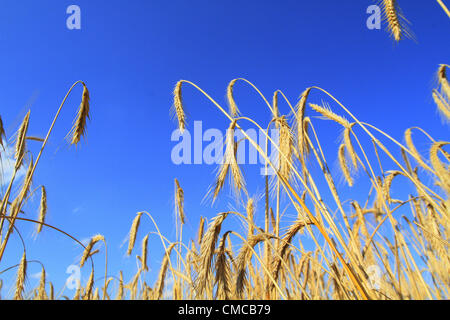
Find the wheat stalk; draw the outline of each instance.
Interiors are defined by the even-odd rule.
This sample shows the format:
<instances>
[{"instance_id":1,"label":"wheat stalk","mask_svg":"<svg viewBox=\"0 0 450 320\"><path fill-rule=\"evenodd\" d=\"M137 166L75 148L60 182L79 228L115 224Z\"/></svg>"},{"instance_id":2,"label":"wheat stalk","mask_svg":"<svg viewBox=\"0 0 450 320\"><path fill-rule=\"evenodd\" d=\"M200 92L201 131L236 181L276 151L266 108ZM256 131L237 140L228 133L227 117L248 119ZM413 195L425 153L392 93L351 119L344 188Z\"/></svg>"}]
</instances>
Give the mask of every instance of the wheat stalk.
<instances>
[{"instance_id":1,"label":"wheat stalk","mask_svg":"<svg viewBox=\"0 0 450 320\"><path fill-rule=\"evenodd\" d=\"M437 1L444 11L449 17L450 19L450 11L447 7L443 2L442 0L437 0Z\"/></svg>"}]
</instances>

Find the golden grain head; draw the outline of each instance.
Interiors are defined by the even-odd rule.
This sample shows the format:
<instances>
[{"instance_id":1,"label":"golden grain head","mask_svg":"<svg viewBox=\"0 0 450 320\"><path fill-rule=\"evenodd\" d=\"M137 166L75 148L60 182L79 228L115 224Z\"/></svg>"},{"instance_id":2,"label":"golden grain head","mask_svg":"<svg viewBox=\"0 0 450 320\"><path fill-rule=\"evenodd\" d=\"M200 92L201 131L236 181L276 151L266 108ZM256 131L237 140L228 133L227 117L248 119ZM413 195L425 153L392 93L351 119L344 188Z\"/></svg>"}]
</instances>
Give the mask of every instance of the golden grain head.
<instances>
[{"instance_id":1,"label":"golden grain head","mask_svg":"<svg viewBox=\"0 0 450 320\"><path fill-rule=\"evenodd\" d=\"M444 120L448 122L450 121L450 104L445 99L437 90L433 90L432 97L433 95L433 99L436 104L441 115L443 119Z\"/></svg>"},{"instance_id":2,"label":"golden grain head","mask_svg":"<svg viewBox=\"0 0 450 320\"><path fill-rule=\"evenodd\" d=\"M4 150L4 146L3 141L5 137L5 131L3 123L1 116L0 117L0 144Z\"/></svg>"},{"instance_id":3,"label":"golden grain head","mask_svg":"<svg viewBox=\"0 0 450 320\"><path fill-rule=\"evenodd\" d=\"M203 237L204 228L205 222L205 218L201 216L200 221L197 236L197 243L200 244L201 244Z\"/></svg>"},{"instance_id":4,"label":"golden grain head","mask_svg":"<svg viewBox=\"0 0 450 320\"><path fill-rule=\"evenodd\" d=\"M215 250L216 243L220 233L223 222L228 215L228 212L223 212L214 217L209 224L206 232L204 236L201 244L200 253L200 271L195 282L195 286L197 291L202 294L205 289L210 276L211 270L211 265Z\"/></svg>"},{"instance_id":5,"label":"golden grain head","mask_svg":"<svg viewBox=\"0 0 450 320\"><path fill-rule=\"evenodd\" d=\"M306 106L306 102L310 92L312 88L307 88L302 94L300 99L296 107L296 123L295 123L297 130L297 147L303 161L303 159L305 154L308 152L309 148L308 142L306 140L307 130L304 126L304 122Z\"/></svg>"},{"instance_id":6,"label":"golden grain head","mask_svg":"<svg viewBox=\"0 0 450 320\"><path fill-rule=\"evenodd\" d=\"M439 158L439 152L443 150L443 147L450 144L450 142L439 141L433 143L430 149L430 161L435 173L441 182L441 186L446 190L446 192L450 194L450 171L446 166Z\"/></svg>"},{"instance_id":7,"label":"golden grain head","mask_svg":"<svg viewBox=\"0 0 450 320\"><path fill-rule=\"evenodd\" d=\"M34 164L33 159L30 159L29 163L22 186L19 196L19 199L23 200L27 198L30 188L32 182L33 168L34 167L33 164ZM19 203L20 205L20 200Z\"/></svg>"},{"instance_id":8,"label":"golden grain head","mask_svg":"<svg viewBox=\"0 0 450 320\"><path fill-rule=\"evenodd\" d=\"M85 300L89 300L93 297L91 297L93 288L94 280L94 274L93 270L92 270L89 277L88 281L86 285L85 292L83 299Z\"/></svg>"},{"instance_id":9,"label":"golden grain head","mask_svg":"<svg viewBox=\"0 0 450 320\"><path fill-rule=\"evenodd\" d=\"M161 265L159 274L155 288L156 299L158 300L161 299L163 292L165 284L165 279L169 263L171 251L172 251L176 244L177 243L172 243L167 249L167 251L166 251Z\"/></svg>"},{"instance_id":10,"label":"golden grain head","mask_svg":"<svg viewBox=\"0 0 450 320\"><path fill-rule=\"evenodd\" d=\"M39 216L38 221L40 222L37 226L37 233L39 233L42 231L43 223L45 222L45 218L47 213L47 195L46 190L44 186L42 186L41 189L41 198L39 210Z\"/></svg>"},{"instance_id":11,"label":"golden grain head","mask_svg":"<svg viewBox=\"0 0 450 320\"><path fill-rule=\"evenodd\" d=\"M233 183L233 189L236 193L236 196L239 196L241 190L245 190L245 182L243 176L236 159L237 145L234 135L236 125L236 121L233 121L228 129L226 133L225 144L226 144L225 149L224 158L218 172L214 186L213 191L213 203L224 185L225 180L231 168L231 175Z\"/></svg>"},{"instance_id":12,"label":"golden grain head","mask_svg":"<svg viewBox=\"0 0 450 320\"><path fill-rule=\"evenodd\" d=\"M251 232L249 231L250 234L253 234L254 225L253 227L254 221L255 207L254 200L253 198L249 198L247 202L246 209L247 216L249 228L250 231L251 229Z\"/></svg>"},{"instance_id":13,"label":"golden grain head","mask_svg":"<svg viewBox=\"0 0 450 320\"><path fill-rule=\"evenodd\" d=\"M183 105L182 96L182 87L183 81L179 81L176 85L173 93L174 97L174 101L173 108L178 121L178 127L181 133L183 133L186 127L186 117Z\"/></svg>"},{"instance_id":14,"label":"golden grain head","mask_svg":"<svg viewBox=\"0 0 450 320\"><path fill-rule=\"evenodd\" d=\"M311 108L322 115L325 119L331 120L341 125L345 128L351 128L351 124L348 120L343 117L332 112L329 106L325 104L325 106L323 107L316 104L314 104L310 103Z\"/></svg>"},{"instance_id":15,"label":"golden grain head","mask_svg":"<svg viewBox=\"0 0 450 320\"><path fill-rule=\"evenodd\" d=\"M117 293L116 300L122 300L123 298L124 290L124 286L123 273L124 272L120 271L119 276L119 287Z\"/></svg>"},{"instance_id":16,"label":"golden grain head","mask_svg":"<svg viewBox=\"0 0 450 320\"><path fill-rule=\"evenodd\" d=\"M139 212L134 219L130 230L129 237L129 243L127 253L128 257L130 255L134 247L135 242L138 229L140 222L141 217L143 213L144 212Z\"/></svg>"},{"instance_id":17,"label":"golden grain head","mask_svg":"<svg viewBox=\"0 0 450 320\"><path fill-rule=\"evenodd\" d=\"M346 150L346 146L343 144L341 144L341 145L338 152L339 165L349 186L352 187L353 185L353 179L351 176L349 167L347 162L345 150Z\"/></svg>"},{"instance_id":18,"label":"golden grain head","mask_svg":"<svg viewBox=\"0 0 450 320\"><path fill-rule=\"evenodd\" d=\"M279 140L278 163L278 168L280 175L285 179L283 180L288 181L290 177L291 170L293 166L293 161L292 157L293 151L293 139L292 135L291 130L284 116L277 119L277 126L279 129Z\"/></svg>"},{"instance_id":19,"label":"golden grain head","mask_svg":"<svg viewBox=\"0 0 450 320\"><path fill-rule=\"evenodd\" d=\"M16 136L15 147L15 154L14 159L16 160L16 164L15 166L17 170L21 165L22 165L24 156L25 156L26 144L26 136L29 124L30 112L31 111L28 111L21 124Z\"/></svg>"},{"instance_id":20,"label":"golden grain head","mask_svg":"<svg viewBox=\"0 0 450 320\"><path fill-rule=\"evenodd\" d=\"M142 250L141 259L142 269L146 271L148 271L147 259L148 253L148 235L146 235L143 240L142 243Z\"/></svg>"},{"instance_id":21,"label":"golden grain head","mask_svg":"<svg viewBox=\"0 0 450 320\"><path fill-rule=\"evenodd\" d=\"M445 64L441 64L439 67L438 72L438 78L439 84L442 84L443 82L448 80L446 70L447 66Z\"/></svg>"},{"instance_id":22,"label":"golden grain head","mask_svg":"<svg viewBox=\"0 0 450 320\"><path fill-rule=\"evenodd\" d=\"M382 4L384 12L385 17L388 23L388 30L389 30L391 34L397 42L401 40L403 36L402 31L402 27L399 15L397 1L395 0L383 0Z\"/></svg>"},{"instance_id":23,"label":"golden grain head","mask_svg":"<svg viewBox=\"0 0 450 320\"><path fill-rule=\"evenodd\" d=\"M24 252L18 268L16 279L16 285L14 297L14 300L21 300L23 299L23 295L26 276L27 270L27 263L26 256L25 252Z\"/></svg>"},{"instance_id":24,"label":"golden grain head","mask_svg":"<svg viewBox=\"0 0 450 320\"><path fill-rule=\"evenodd\" d=\"M90 104L89 106L90 95L88 90L85 84L83 82L83 87L82 100L79 107L76 119L70 133L71 135L71 143L76 145L80 142L81 138L85 136L86 134L87 120L91 118L89 114L90 110Z\"/></svg>"},{"instance_id":25,"label":"golden grain head","mask_svg":"<svg viewBox=\"0 0 450 320\"><path fill-rule=\"evenodd\" d=\"M273 97L272 107L273 111L273 118L275 119L279 117L278 97L279 92L278 90L274 92Z\"/></svg>"},{"instance_id":26,"label":"golden grain head","mask_svg":"<svg viewBox=\"0 0 450 320\"><path fill-rule=\"evenodd\" d=\"M180 185L178 180L176 178L175 180L175 194L176 212L178 213L178 217L182 225L185 223L184 204L184 192Z\"/></svg>"},{"instance_id":27,"label":"golden grain head","mask_svg":"<svg viewBox=\"0 0 450 320\"><path fill-rule=\"evenodd\" d=\"M46 283L46 273L44 267L43 268L42 266L41 275L39 286L38 295L40 300L42 300L46 299L45 285Z\"/></svg>"},{"instance_id":28,"label":"golden grain head","mask_svg":"<svg viewBox=\"0 0 450 320\"><path fill-rule=\"evenodd\" d=\"M95 244L100 241L104 241L105 240L103 235L97 234L98 235L94 235L90 240L83 253L80 263L80 267L83 267L87 259L91 256L91 252Z\"/></svg>"},{"instance_id":29,"label":"golden grain head","mask_svg":"<svg viewBox=\"0 0 450 320\"><path fill-rule=\"evenodd\" d=\"M229 84L227 88L227 98L229 106L229 114L233 117L237 117L239 114L239 110L235 102L233 94L234 85L238 79L233 79Z\"/></svg>"}]
</instances>

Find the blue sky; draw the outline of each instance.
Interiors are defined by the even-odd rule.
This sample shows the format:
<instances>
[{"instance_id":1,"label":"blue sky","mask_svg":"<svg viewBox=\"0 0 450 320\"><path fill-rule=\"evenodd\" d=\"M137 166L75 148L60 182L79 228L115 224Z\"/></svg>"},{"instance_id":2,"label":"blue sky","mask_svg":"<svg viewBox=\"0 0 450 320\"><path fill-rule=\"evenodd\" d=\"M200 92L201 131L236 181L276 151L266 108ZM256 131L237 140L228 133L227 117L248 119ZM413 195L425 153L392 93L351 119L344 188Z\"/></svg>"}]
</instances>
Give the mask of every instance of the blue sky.
<instances>
[{"instance_id":1,"label":"blue sky","mask_svg":"<svg viewBox=\"0 0 450 320\"><path fill-rule=\"evenodd\" d=\"M174 85L181 79L192 80L224 106L226 85L234 78L243 77L253 82L269 99L276 89L281 89L294 104L305 87L317 85L331 92L362 120L372 123L401 141L405 128L419 125L435 137L443 139L448 136L448 128L442 124L431 97L437 68L450 57L449 20L435 1L399 1L416 37L416 41L406 40L396 45L384 30L369 30L366 26L366 10L373 0L315 1L284 0L280 1L196 1L117 1L47 1L3 0L0 12L0 113L10 138L27 111L31 109L30 135L44 136L62 99L73 82L83 80L88 86L91 96L91 121L88 127L87 141L77 148L67 146L64 138L70 128L81 97L81 86L75 89L66 104L35 175L34 186L46 185L49 204L48 222L83 240L100 232L108 239L111 274L117 275L120 269L128 270L129 279L136 265L134 258L125 258L126 247L121 247L136 212L146 209L155 217L163 233L173 240L175 233L173 221L173 179L178 177L185 193L187 221L185 233L187 239L196 229L200 216L212 217L221 210L228 208L228 190L223 193L225 199L213 207L200 203L213 180L215 166L177 166L171 163L171 132L177 128L169 113ZM67 266L77 261L82 251L69 240L52 231L44 231L37 239L33 239L33 227L22 223L30 259L40 259L46 267L51 280L62 286ZM185 100L190 128L195 120L202 120L204 128L225 128L228 122L194 89L186 87ZM271 119L259 97L247 86L241 83L236 86L236 99L243 114L251 116L262 124ZM332 157L337 153L337 127L321 124L321 134ZM21 254L19 241L14 237L0 266L2 270L19 261ZM68 30L66 9L71 3L81 7L81 30ZM161 258L159 240L153 236L149 255L151 268L158 269ZM262 180L254 173L248 177L250 194L262 192ZM148 230L153 231L150 221L144 220L138 242ZM37 217L38 195L27 216ZM324 96L314 92L310 101L320 103ZM101 274L103 256L98 256L97 275ZM418 143L419 150L426 151L427 145ZM38 146L35 142L29 148L35 152ZM34 265L32 271L39 272L38 266ZM280 104L283 111L287 112L286 105Z\"/></svg>"}]
</instances>

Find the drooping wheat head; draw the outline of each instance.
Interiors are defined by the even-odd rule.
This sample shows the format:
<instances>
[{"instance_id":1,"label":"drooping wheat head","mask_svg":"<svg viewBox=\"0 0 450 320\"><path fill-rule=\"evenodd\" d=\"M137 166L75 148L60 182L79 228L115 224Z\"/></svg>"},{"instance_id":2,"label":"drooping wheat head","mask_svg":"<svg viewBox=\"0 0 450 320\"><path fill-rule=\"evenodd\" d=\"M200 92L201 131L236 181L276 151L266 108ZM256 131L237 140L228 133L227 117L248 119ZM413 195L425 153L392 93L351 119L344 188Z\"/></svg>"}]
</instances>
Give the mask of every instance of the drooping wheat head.
<instances>
[{"instance_id":1,"label":"drooping wheat head","mask_svg":"<svg viewBox=\"0 0 450 320\"><path fill-rule=\"evenodd\" d=\"M144 212L138 212L136 216L133 221L129 234L129 243L127 253L128 257L130 255L134 247L135 242L138 229L140 222L141 217L143 213Z\"/></svg>"},{"instance_id":2,"label":"drooping wheat head","mask_svg":"<svg viewBox=\"0 0 450 320\"><path fill-rule=\"evenodd\" d=\"M14 296L14 300L23 300L23 295L26 276L27 270L27 263L26 256L25 252L24 252L21 260L19 266L16 278L15 292Z\"/></svg>"},{"instance_id":3,"label":"drooping wheat head","mask_svg":"<svg viewBox=\"0 0 450 320\"><path fill-rule=\"evenodd\" d=\"M80 267L83 267L88 257L90 256L92 249L96 243L100 241L104 241L104 236L99 234L97 234L91 238L83 253L80 263Z\"/></svg>"},{"instance_id":4,"label":"drooping wheat head","mask_svg":"<svg viewBox=\"0 0 450 320\"><path fill-rule=\"evenodd\" d=\"M41 189L41 198L39 210L39 216L38 221L40 222L37 226L37 231L38 235L42 230L43 224L45 222L45 218L47 213L47 194L46 190L44 186L42 186Z\"/></svg>"},{"instance_id":5,"label":"drooping wheat head","mask_svg":"<svg viewBox=\"0 0 450 320\"><path fill-rule=\"evenodd\" d=\"M178 122L178 127L181 133L183 133L186 127L186 116L184 110L182 99L182 81L178 81L176 85L173 93L174 97L174 102L173 106Z\"/></svg>"},{"instance_id":6,"label":"drooping wheat head","mask_svg":"<svg viewBox=\"0 0 450 320\"><path fill-rule=\"evenodd\" d=\"M28 111L21 124L17 133L16 139L15 142L15 154L14 158L16 161L16 165L15 163L16 171L22 165L24 156L25 156L26 144L26 136L29 124L30 111Z\"/></svg>"},{"instance_id":7,"label":"drooping wheat head","mask_svg":"<svg viewBox=\"0 0 450 320\"><path fill-rule=\"evenodd\" d=\"M232 117L237 117L239 113L239 110L235 102L233 94L233 89L235 84L238 79L233 79L229 84L227 88L227 98L229 106L229 112Z\"/></svg>"},{"instance_id":8,"label":"drooping wheat head","mask_svg":"<svg viewBox=\"0 0 450 320\"><path fill-rule=\"evenodd\" d=\"M148 271L147 259L148 251L148 235L146 235L143 240L142 243L142 248L141 261L142 269L146 271Z\"/></svg>"},{"instance_id":9,"label":"drooping wheat head","mask_svg":"<svg viewBox=\"0 0 450 320\"><path fill-rule=\"evenodd\" d=\"M83 82L83 89L82 98L74 124L69 134L71 135L71 143L76 145L80 142L81 138L85 136L86 134L87 120L91 118L89 114L90 110L90 104L89 106L90 95L86 85Z\"/></svg>"}]
</instances>

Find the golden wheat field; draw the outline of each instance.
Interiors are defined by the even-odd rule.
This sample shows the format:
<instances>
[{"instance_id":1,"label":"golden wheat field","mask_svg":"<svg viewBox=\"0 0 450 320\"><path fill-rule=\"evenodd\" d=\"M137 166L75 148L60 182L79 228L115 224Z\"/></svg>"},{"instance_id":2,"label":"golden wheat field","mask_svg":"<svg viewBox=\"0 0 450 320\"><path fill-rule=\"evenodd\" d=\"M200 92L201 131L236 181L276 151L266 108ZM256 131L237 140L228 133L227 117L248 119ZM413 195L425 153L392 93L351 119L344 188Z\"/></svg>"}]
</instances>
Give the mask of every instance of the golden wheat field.
<instances>
[{"instance_id":1,"label":"golden wheat field","mask_svg":"<svg viewBox=\"0 0 450 320\"><path fill-rule=\"evenodd\" d=\"M235 199L244 210L219 209L214 216L200 218L194 239L183 238L185 219L185 199L182 181L174 180L174 198L176 221L176 236L171 238L161 233L157 222L149 211L138 212L130 223L126 253L139 261L136 274L110 274L106 251L108 239L98 233L86 244L64 231L64 227L46 224L47 194L45 186L32 190L33 178L59 116L74 88L82 86L83 90L77 114L67 136L67 144L82 144L90 125L90 91L83 81L76 81L66 94L44 138L29 136L28 129L33 118L28 112L12 137L5 137L4 123L0 117L0 160L7 147L4 142L10 141L14 152L14 171L1 198L0 213L0 263L13 234L20 234L17 221L35 224L36 234L47 228L76 243L81 253L80 269L87 265L91 271L87 282L81 283L73 296L58 297L56 293L59 289L47 280L44 265L38 287L25 287L29 260L24 242L22 259L9 268L15 270L14 299L52 300L57 299L92 300L159 300L165 298L167 279L171 279L169 298L176 300L326 300L438 300L450 298L450 257L449 252L450 220L450 154L448 137L434 137L419 127L405 128L403 139L397 139L374 125L364 122L336 97L321 87L299 88L301 95L293 104L280 89L270 94L264 94L249 80L241 78L230 81L226 89L227 105L221 104L195 83L187 80L180 80L174 85L172 110L181 133L186 129L188 122L186 115L191 106L184 104L183 95L188 90L199 92L227 121L224 157L208 195L214 201L222 196L228 180ZM272 176L264 175L259 182L263 191L262 206L256 206L256 199L247 192L243 170L236 158L238 146L244 140L254 147L265 162L265 169L276 173ZM258 123L239 108L233 92L237 82L247 85L263 99L271 119L269 123ZM436 68L437 84L430 94L443 121L435 125L450 125L450 101L449 66L444 62ZM149 235L139 238L143 218L152 224L155 229L144 231L156 234L165 253L158 270L152 270L155 281L150 282L143 276L149 271L148 258ZM410 35L398 15L395 1L383 0L383 6L392 36L396 42ZM325 154L320 135L321 126L333 127L338 137L334 154ZM32 195L40 195L39 215L35 218L23 212ZM244 129L250 125L264 133L266 147L262 147ZM14 192L15 176L21 169L26 171L18 193ZM426 139L429 147L427 153L419 152L414 139ZM93 257L105 254L105 270L95 268ZM33 155L27 148L27 143L40 143L40 151ZM225 223L231 219L239 221L239 226L231 230ZM271 129L277 129L280 137L275 140L268 134ZM340 176L332 175L333 162L339 166ZM269 149L277 151L277 159L270 158ZM354 193L342 195L343 185ZM241 141L235 138L236 131L245 136ZM289 208L290 217L286 216L284 208ZM263 221L255 219L256 215L264 217Z\"/></svg>"}]
</instances>

